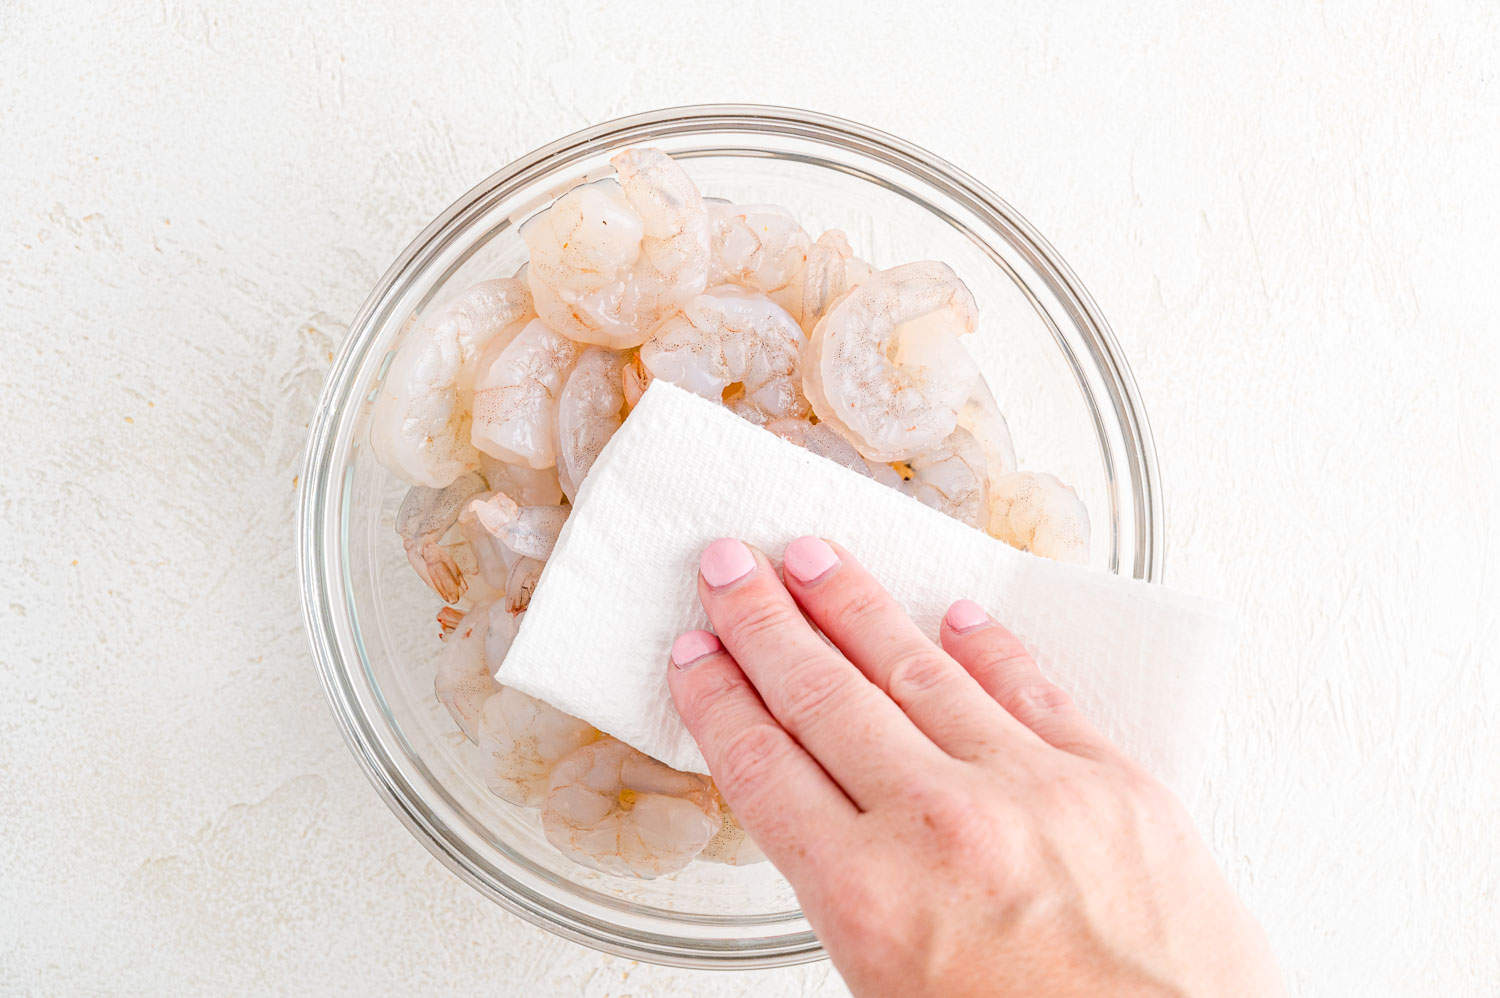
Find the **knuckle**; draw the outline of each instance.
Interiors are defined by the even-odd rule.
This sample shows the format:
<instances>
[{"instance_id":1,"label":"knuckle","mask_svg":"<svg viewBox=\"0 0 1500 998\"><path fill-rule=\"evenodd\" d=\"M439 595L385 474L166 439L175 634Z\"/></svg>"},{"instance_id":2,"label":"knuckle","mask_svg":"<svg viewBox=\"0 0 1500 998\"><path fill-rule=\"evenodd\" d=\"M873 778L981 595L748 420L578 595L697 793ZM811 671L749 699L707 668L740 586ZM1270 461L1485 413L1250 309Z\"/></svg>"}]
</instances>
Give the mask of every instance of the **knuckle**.
<instances>
[{"instance_id":1,"label":"knuckle","mask_svg":"<svg viewBox=\"0 0 1500 998\"><path fill-rule=\"evenodd\" d=\"M860 628L887 610L888 596L865 587L851 587L839 595L830 609L832 618L842 627L854 629Z\"/></svg>"},{"instance_id":2,"label":"knuckle","mask_svg":"<svg viewBox=\"0 0 1500 998\"><path fill-rule=\"evenodd\" d=\"M893 665L887 680L888 694L899 704L916 699L951 681L954 675L953 664L935 649L915 651L902 657Z\"/></svg>"},{"instance_id":3,"label":"knuckle","mask_svg":"<svg viewBox=\"0 0 1500 998\"><path fill-rule=\"evenodd\" d=\"M1055 717L1073 709L1073 700L1065 690L1041 678L1036 678L1014 686L1002 700L1002 705L1018 720L1029 727L1044 723Z\"/></svg>"},{"instance_id":4,"label":"knuckle","mask_svg":"<svg viewBox=\"0 0 1500 998\"><path fill-rule=\"evenodd\" d=\"M951 787L921 794L913 803L913 812L921 824L921 836L934 845L937 851L948 857L996 856L1007 853L1011 847L1010 831L1015 827L1014 823L1003 820L1003 816L982 794Z\"/></svg>"},{"instance_id":5,"label":"knuckle","mask_svg":"<svg viewBox=\"0 0 1500 998\"><path fill-rule=\"evenodd\" d=\"M788 607L764 594L755 594L749 599L733 607L731 616L721 628L730 644L741 646L763 644L774 635L792 623L792 615Z\"/></svg>"},{"instance_id":6,"label":"knuckle","mask_svg":"<svg viewBox=\"0 0 1500 998\"><path fill-rule=\"evenodd\" d=\"M763 788L773 783L773 774L785 757L787 741L784 733L768 724L756 723L737 731L723 747L720 760L720 781L733 792L753 797Z\"/></svg>"},{"instance_id":7,"label":"knuckle","mask_svg":"<svg viewBox=\"0 0 1500 998\"><path fill-rule=\"evenodd\" d=\"M1011 634L1001 632L996 628L987 628L975 639L977 643L964 649L958 656L977 677L1000 681L1009 676L1026 675L1036 671L1034 660L1021 642Z\"/></svg>"},{"instance_id":8,"label":"knuckle","mask_svg":"<svg viewBox=\"0 0 1500 998\"><path fill-rule=\"evenodd\" d=\"M685 717L693 719L708 717L721 710L725 704L743 696L749 689L747 682L736 670L717 669L710 671L700 669L689 674L691 681L685 684L678 697L680 713Z\"/></svg>"},{"instance_id":9,"label":"knuckle","mask_svg":"<svg viewBox=\"0 0 1500 998\"><path fill-rule=\"evenodd\" d=\"M778 684L778 705L792 723L802 725L818 721L829 713L837 702L850 694L851 678L842 670L819 661L807 661L792 664Z\"/></svg>"},{"instance_id":10,"label":"knuckle","mask_svg":"<svg viewBox=\"0 0 1500 998\"><path fill-rule=\"evenodd\" d=\"M863 952L873 954L898 952L911 943L903 912L893 908L888 897L877 891L852 889L840 901L835 917L843 937L861 940Z\"/></svg>"}]
</instances>

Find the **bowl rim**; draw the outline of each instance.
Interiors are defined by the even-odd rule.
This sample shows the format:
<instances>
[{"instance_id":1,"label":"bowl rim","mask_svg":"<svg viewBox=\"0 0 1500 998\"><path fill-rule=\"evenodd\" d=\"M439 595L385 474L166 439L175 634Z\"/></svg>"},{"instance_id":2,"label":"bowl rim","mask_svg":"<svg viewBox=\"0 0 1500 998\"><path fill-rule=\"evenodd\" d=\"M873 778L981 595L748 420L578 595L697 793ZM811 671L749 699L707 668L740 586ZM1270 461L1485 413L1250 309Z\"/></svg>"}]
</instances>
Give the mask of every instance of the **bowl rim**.
<instances>
[{"instance_id":1,"label":"bowl rim","mask_svg":"<svg viewBox=\"0 0 1500 998\"><path fill-rule=\"evenodd\" d=\"M719 130L760 132L836 144L879 160L938 188L1009 229L1015 246L1043 276L1076 325L1084 331L1123 435L1136 516L1135 564L1116 568L1144 581L1160 581L1164 565L1164 509L1155 446L1136 383L1107 321L1076 275L1051 246L1010 204L963 170L920 147L875 128L822 113L787 107L747 104L704 104L657 109L609 120L563 136L512 161L465 192L414 237L382 275L357 312L326 378L304 454L296 528L301 605L305 624L329 707L352 753L387 806L434 857L477 891L530 923L597 950L634 959L679 967L737 969L796 965L827 957L811 931L758 939L751 947L708 948L699 941L628 930L543 898L502 872L498 884L483 876L462 843L443 833L441 819L422 804L422 795L396 766L360 711L333 622L335 609L325 580L330 558L325 546L334 431L344 404L359 387L352 382L370 348L371 320L386 304L404 273L457 221L485 202L526 187L557 158L622 140L645 141L656 135L682 135Z\"/></svg>"}]
</instances>

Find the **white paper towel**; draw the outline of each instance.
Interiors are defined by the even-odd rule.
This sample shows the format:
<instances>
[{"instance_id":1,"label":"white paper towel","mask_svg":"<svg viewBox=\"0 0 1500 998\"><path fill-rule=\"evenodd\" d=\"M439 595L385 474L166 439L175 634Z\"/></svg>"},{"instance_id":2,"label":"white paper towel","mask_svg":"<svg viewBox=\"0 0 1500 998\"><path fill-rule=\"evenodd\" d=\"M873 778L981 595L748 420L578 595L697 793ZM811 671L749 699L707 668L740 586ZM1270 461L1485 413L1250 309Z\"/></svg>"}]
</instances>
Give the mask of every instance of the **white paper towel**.
<instances>
[{"instance_id":1,"label":"white paper towel","mask_svg":"<svg viewBox=\"0 0 1500 998\"><path fill-rule=\"evenodd\" d=\"M1072 693L1082 710L1123 749L1182 794L1192 795L1215 727L1232 631L1227 610L1215 603L1093 569L1053 562L1020 552L888 488L797 447L705 400L657 380L591 468L498 678L575 716L678 769L707 772L703 757L677 715L667 687L668 652L678 633L709 624L696 595L697 559L705 546L722 535L742 538L777 560L787 541L813 534L840 542L886 585L924 631L935 638L942 613L958 597L973 598L1024 640L1046 675Z\"/></svg>"}]
</instances>

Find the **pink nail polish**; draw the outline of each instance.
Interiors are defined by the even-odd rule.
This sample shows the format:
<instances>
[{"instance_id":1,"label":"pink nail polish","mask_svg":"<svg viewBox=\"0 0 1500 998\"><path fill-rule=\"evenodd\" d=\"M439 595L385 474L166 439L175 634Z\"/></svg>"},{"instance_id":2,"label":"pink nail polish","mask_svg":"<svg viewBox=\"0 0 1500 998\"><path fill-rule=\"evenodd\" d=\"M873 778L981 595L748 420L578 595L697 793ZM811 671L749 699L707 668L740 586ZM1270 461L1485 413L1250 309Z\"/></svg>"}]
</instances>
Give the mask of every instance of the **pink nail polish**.
<instances>
[{"instance_id":1,"label":"pink nail polish","mask_svg":"<svg viewBox=\"0 0 1500 998\"><path fill-rule=\"evenodd\" d=\"M754 557L746 545L737 539L726 538L715 541L706 548L700 558L700 572L710 587L719 588L737 581L750 573L757 566Z\"/></svg>"},{"instance_id":2,"label":"pink nail polish","mask_svg":"<svg viewBox=\"0 0 1500 998\"><path fill-rule=\"evenodd\" d=\"M718 638L712 633L701 629L682 633L675 641L671 650L671 660L674 666L680 669L689 667L703 658L720 650L722 645Z\"/></svg>"},{"instance_id":3,"label":"pink nail polish","mask_svg":"<svg viewBox=\"0 0 1500 998\"><path fill-rule=\"evenodd\" d=\"M785 547L783 558L784 571L801 583L809 583L823 576L839 564L839 559L831 546L821 539L809 536L796 539Z\"/></svg>"},{"instance_id":4,"label":"pink nail polish","mask_svg":"<svg viewBox=\"0 0 1500 998\"><path fill-rule=\"evenodd\" d=\"M961 599L950 607L945 616L945 621L952 630L959 633L970 631L991 622L989 615L976 603L967 599Z\"/></svg>"}]
</instances>

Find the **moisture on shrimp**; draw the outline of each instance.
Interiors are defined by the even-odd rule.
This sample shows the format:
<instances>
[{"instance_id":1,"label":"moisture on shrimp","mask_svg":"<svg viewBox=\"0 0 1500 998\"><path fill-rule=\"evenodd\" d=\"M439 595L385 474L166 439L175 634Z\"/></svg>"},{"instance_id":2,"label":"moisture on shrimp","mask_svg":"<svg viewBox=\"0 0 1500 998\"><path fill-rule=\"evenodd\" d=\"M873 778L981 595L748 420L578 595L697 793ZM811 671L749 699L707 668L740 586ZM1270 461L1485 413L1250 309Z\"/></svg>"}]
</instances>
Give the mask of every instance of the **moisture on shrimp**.
<instances>
[{"instance_id":1,"label":"moisture on shrimp","mask_svg":"<svg viewBox=\"0 0 1500 998\"><path fill-rule=\"evenodd\" d=\"M1050 475L1021 470L1003 410L964 344L978 329L978 307L958 272L930 259L875 269L838 229L816 229L783 207L705 199L683 167L657 149L629 149L613 157L614 177L578 185L524 223L520 235L530 255L513 275L480 282L426 313L403 334L370 412L370 443L376 459L409 485L393 521L411 567L445 604L436 614L441 645L434 667L433 691L465 738L490 791L513 806L539 808L547 838L575 861L609 873L645 877L669 874L695 859L741 865L764 858L706 778L670 769L573 717L503 684L503 664L575 502L589 501L584 482L653 379L660 378L713 400L771 433L1035 555L1080 562L1088 555L1088 511L1072 490Z\"/></svg>"}]
</instances>

